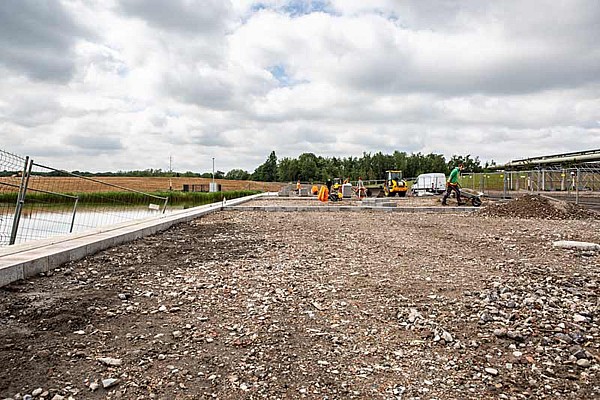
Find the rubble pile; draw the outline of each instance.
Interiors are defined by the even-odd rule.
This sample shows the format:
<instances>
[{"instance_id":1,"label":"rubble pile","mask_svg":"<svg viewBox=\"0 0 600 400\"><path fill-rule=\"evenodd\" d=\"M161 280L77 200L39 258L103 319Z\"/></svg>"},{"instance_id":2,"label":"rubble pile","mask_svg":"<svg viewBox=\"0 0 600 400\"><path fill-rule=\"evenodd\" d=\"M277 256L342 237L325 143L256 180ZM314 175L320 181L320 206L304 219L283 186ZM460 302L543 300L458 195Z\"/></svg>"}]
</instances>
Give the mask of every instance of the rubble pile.
<instances>
[{"instance_id":1,"label":"rubble pile","mask_svg":"<svg viewBox=\"0 0 600 400\"><path fill-rule=\"evenodd\" d=\"M481 209L478 213L483 216L501 217L548 219L556 220L575 219L600 219L600 214L575 204L562 201L553 200L537 195L526 195L504 203L489 204L487 207Z\"/></svg>"}]
</instances>

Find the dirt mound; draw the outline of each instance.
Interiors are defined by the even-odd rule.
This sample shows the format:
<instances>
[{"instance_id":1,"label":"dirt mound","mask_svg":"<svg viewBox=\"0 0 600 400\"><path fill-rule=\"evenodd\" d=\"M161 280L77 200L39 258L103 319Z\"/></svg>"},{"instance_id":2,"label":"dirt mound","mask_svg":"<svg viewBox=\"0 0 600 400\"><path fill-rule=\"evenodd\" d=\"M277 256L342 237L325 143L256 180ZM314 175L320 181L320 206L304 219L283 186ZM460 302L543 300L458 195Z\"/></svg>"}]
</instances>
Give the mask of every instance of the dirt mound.
<instances>
[{"instance_id":1,"label":"dirt mound","mask_svg":"<svg viewBox=\"0 0 600 400\"><path fill-rule=\"evenodd\" d=\"M537 195L527 195L506 203L499 203L491 204L479 212L480 215L488 216L501 217L533 218L542 219L600 219L600 215L581 206L566 202L553 200Z\"/></svg>"}]
</instances>

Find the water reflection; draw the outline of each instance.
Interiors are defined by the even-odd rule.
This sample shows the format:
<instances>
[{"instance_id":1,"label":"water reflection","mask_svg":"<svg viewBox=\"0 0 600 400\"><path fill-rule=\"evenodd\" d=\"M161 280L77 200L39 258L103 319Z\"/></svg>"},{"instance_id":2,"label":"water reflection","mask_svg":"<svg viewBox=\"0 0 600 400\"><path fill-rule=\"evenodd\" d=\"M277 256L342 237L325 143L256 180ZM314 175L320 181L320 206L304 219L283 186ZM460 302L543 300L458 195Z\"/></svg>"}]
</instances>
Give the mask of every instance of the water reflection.
<instances>
[{"instance_id":1,"label":"water reflection","mask_svg":"<svg viewBox=\"0 0 600 400\"><path fill-rule=\"evenodd\" d=\"M23 243L69 233L72 228L72 233L80 233L92 229L153 217L158 217L163 215L162 211L149 209L107 209L100 211L78 210L73 218L73 212L56 210L39 212L24 211L21 216L15 244ZM0 220L0 245L9 245L14 214L3 214ZM165 214L171 213L177 209L170 208L166 210Z\"/></svg>"}]
</instances>

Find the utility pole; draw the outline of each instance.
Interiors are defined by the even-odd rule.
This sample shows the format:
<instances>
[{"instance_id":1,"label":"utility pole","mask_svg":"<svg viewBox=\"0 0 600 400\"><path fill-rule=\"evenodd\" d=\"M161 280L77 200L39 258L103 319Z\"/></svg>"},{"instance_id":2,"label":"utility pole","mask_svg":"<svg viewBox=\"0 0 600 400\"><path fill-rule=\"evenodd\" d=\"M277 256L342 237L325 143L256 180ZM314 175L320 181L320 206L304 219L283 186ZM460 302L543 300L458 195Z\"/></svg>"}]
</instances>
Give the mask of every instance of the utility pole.
<instances>
[{"instance_id":1,"label":"utility pole","mask_svg":"<svg viewBox=\"0 0 600 400\"><path fill-rule=\"evenodd\" d=\"M169 155L169 191L172 191L172 157L173 156Z\"/></svg>"},{"instance_id":2,"label":"utility pole","mask_svg":"<svg viewBox=\"0 0 600 400\"><path fill-rule=\"evenodd\" d=\"M214 185L215 179L215 159L216 158L212 157L212 181Z\"/></svg>"}]
</instances>

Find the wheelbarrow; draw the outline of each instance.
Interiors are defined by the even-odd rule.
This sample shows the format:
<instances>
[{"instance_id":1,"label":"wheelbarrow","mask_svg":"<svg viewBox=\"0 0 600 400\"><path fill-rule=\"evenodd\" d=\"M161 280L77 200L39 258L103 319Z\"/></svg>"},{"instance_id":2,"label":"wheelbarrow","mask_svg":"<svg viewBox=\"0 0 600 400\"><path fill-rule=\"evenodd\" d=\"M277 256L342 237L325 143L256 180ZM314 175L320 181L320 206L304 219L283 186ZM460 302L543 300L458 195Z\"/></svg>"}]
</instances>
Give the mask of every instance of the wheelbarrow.
<instances>
[{"instance_id":1,"label":"wheelbarrow","mask_svg":"<svg viewBox=\"0 0 600 400\"><path fill-rule=\"evenodd\" d=\"M482 204L482 194L473 190L466 188L465 189L461 188L460 187L460 192L461 196L464 200L462 201L466 203L470 202L472 206L477 207L481 206Z\"/></svg>"}]
</instances>

